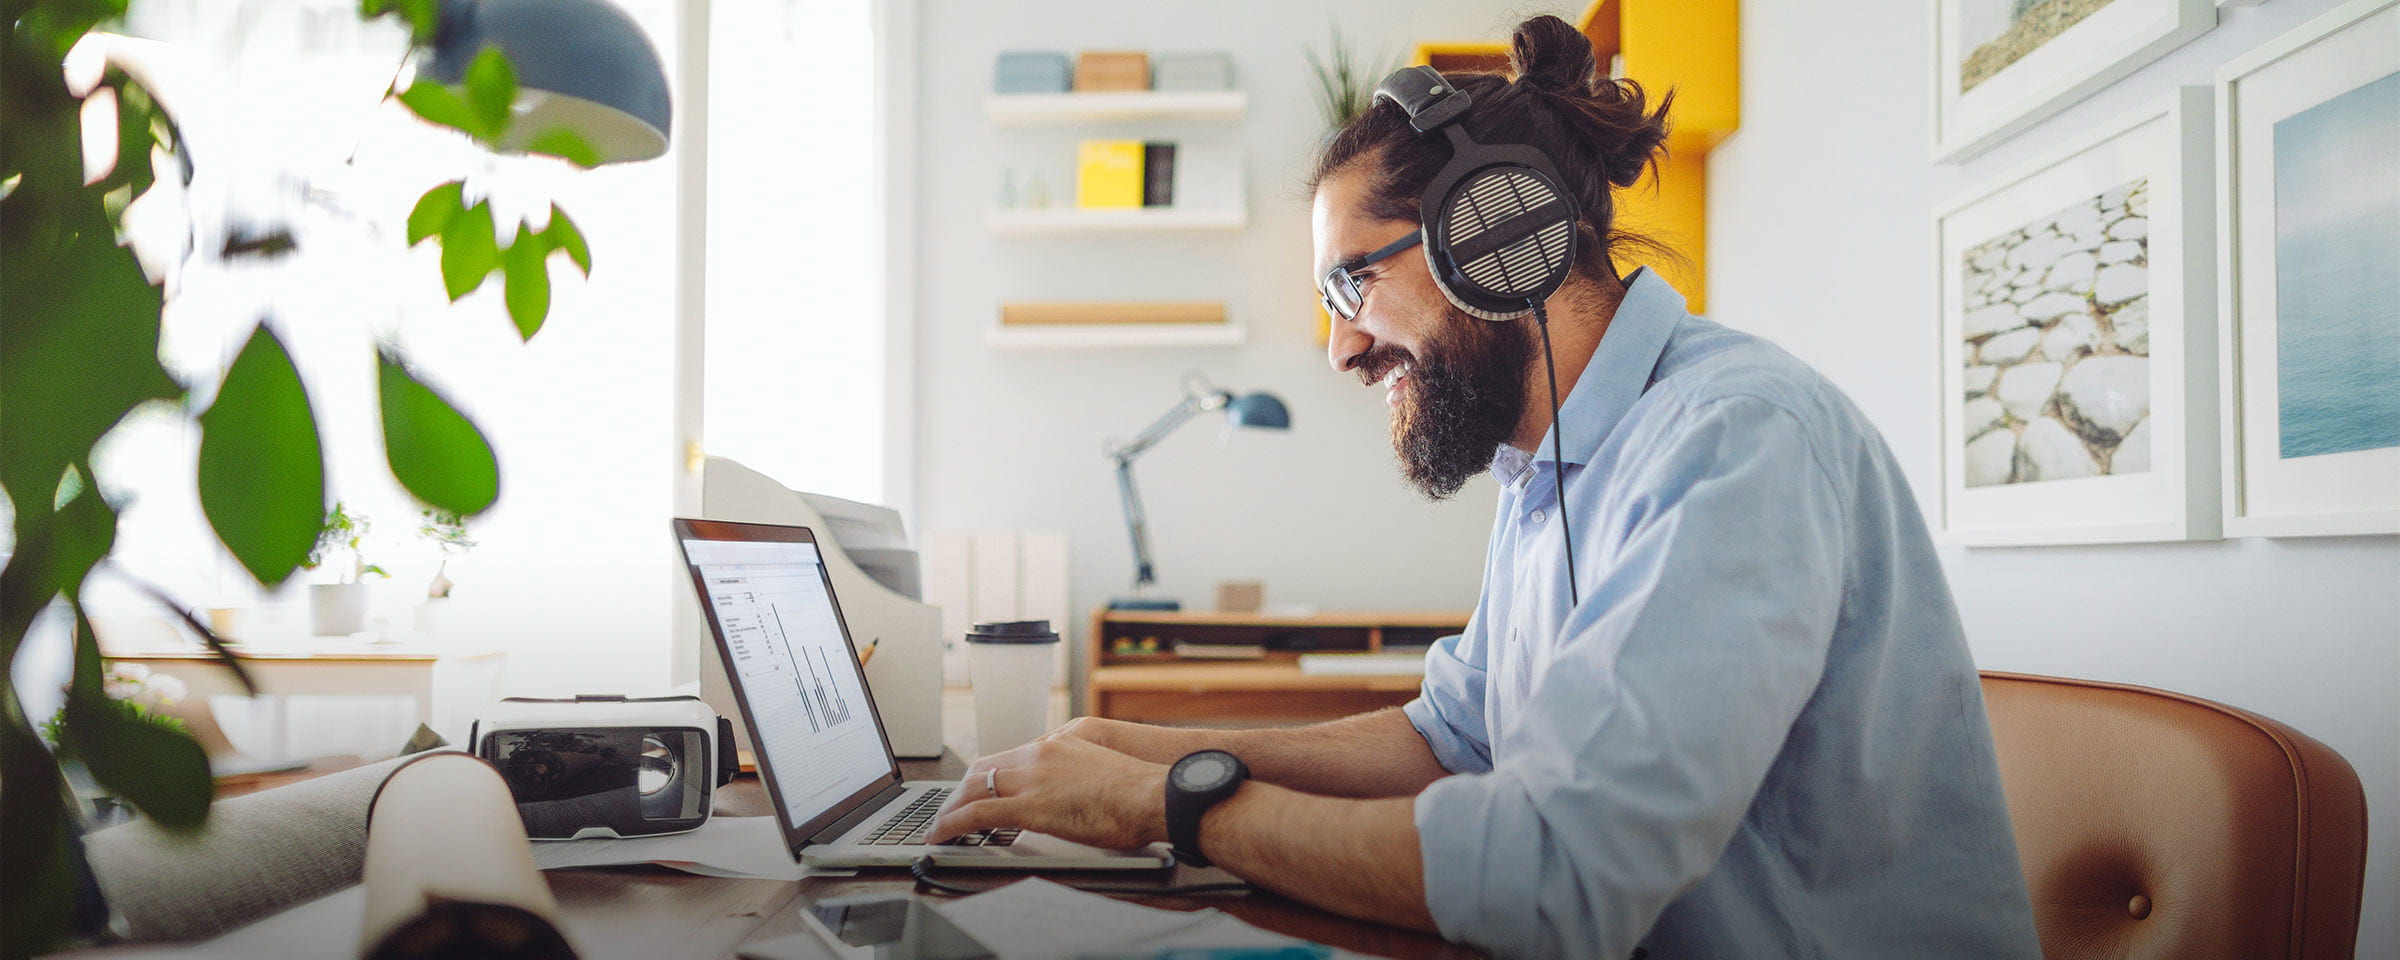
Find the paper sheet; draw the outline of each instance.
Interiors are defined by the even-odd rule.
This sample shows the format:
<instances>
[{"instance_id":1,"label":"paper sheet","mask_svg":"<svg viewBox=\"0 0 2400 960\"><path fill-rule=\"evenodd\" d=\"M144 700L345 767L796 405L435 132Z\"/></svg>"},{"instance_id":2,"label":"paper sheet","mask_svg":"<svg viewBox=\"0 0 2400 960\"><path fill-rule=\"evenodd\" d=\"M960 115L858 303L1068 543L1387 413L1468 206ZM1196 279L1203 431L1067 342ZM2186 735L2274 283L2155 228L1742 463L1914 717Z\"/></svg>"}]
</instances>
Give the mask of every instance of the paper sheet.
<instances>
[{"instance_id":1,"label":"paper sheet","mask_svg":"<svg viewBox=\"0 0 2400 960\"><path fill-rule=\"evenodd\" d=\"M1036 877L993 890L938 905L938 910L1005 960L1070 960L1082 953L1128 951L1145 952L1168 947L1205 948L1297 945L1305 941L1263 930L1213 908L1187 912L1146 907L1080 891Z\"/></svg>"},{"instance_id":2,"label":"paper sheet","mask_svg":"<svg viewBox=\"0 0 2400 960\"><path fill-rule=\"evenodd\" d=\"M643 864L656 864L705 876L793 881L829 872L805 868L791 859L778 820L773 816L749 817L712 816L701 828L687 833L632 839L598 839L532 842L535 864L544 870Z\"/></svg>"}]
</instances>

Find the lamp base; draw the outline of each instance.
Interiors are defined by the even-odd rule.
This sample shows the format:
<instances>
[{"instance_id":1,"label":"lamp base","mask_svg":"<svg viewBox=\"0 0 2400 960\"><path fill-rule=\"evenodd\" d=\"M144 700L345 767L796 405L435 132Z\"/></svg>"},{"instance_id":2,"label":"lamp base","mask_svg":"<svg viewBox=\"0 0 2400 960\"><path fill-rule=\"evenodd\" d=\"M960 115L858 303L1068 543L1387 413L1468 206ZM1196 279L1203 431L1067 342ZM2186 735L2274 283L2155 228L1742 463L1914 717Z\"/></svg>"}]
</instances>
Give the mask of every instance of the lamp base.
<instances>
[{"instance_id":1,"label":"lamp base","mask_svg":"<svg viewBox=\"0 0 2400 960\"><path fill-rule=\"evenodd\" d=\"M1170 598L1135 596L1111 598L1107 609L1120 610L1166 612L1181 611L1180 601Z\"/></svg>"}]
</instances>

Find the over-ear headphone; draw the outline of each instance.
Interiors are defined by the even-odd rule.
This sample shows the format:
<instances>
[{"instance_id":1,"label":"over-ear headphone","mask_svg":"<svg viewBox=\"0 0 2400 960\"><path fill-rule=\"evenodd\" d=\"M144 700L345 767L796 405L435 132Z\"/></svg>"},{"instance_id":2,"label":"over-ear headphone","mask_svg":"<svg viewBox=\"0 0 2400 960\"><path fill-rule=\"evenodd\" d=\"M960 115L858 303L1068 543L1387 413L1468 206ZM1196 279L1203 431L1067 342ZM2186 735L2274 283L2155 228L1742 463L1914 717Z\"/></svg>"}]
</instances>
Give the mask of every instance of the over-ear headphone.
<instances>
[{"instance_id":1,"label":"over-ear headphone","mask_svg":"<svg viewBox=\"0 0 2400 960\"><path fill-rule=\"evenodd\" d=\"M1473 99L1428 65L1394 72L1379 85L1374 97L1397 104L1420 136L1443 130L1454 150L1450 160L1429 183L1421 202L1423 246L1437 286L1461 311L1490 320L1508 320L1527 315L1562 286L1575 262L1578 208L1549 157L1527 144L1481 144L1466 134L1463 123Z\"/></svg>"},{"instance_id":2,"label":"over-ear headphone","mask_svg":"<svg viewBox=\"0 0 2400 960\"><path fill-rule=\"evenodd\" d=\"M1422 244L1437 288L1463 312L1498 322L1532 314L1539 325L1550 399L1553 473L1571 604L1580 604L1564 485L1558 393L1544 302L1563 285L1575 261L1578 209L1551 160L1541 150L1521 144L1482 144L1469 137L1462 126L1473 99L1428 65L1395 71L1378 86L1375 98L1395 102L1420 136L1443 130L1453 149L1451 160L1429 181L1420 206Z\"/></svg>"}]
</instances>

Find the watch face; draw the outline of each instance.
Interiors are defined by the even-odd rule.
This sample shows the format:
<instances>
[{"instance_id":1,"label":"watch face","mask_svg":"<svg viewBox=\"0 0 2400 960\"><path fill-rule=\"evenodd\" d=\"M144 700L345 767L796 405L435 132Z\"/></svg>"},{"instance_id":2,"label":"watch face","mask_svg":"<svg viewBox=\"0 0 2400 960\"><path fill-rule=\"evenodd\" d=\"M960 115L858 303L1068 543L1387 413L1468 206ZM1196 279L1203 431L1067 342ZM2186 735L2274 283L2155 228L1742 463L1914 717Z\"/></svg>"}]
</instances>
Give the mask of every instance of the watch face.
<instances>
[{"instance_id":1,"label":"watch face","mask_svg":"<svg viewBox=\"0 0 2400 960\"><path fill-rule=\"evenodd\" d=\"M1179 788L1189 791L1204 791L1221 785L1233 776L1233 761L1225 754L1212 752L1186 758L1172 770Z\"/></svg>"}]
</instances>

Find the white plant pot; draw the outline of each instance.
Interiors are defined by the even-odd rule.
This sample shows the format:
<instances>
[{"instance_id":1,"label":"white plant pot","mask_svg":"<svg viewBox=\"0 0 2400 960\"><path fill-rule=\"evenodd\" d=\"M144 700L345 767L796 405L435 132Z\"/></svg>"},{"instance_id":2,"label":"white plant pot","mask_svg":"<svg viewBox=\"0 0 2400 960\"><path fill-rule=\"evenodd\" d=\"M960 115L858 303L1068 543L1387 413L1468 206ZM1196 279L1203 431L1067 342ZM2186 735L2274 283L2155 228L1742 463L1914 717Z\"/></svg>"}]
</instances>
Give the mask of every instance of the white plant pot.
<instances>
[{"instance_id":1,"label":"white plant pot","mask_svg":"<svg viewBox=\"0 0 2400 960\"><path fill-rule=\"evenodd\" d=\"M365 630L369 598L367 585L363 583L344 584L318 584L310 586L313 630L316 636L347 636Z\"/></svg>"}]
</instances>

